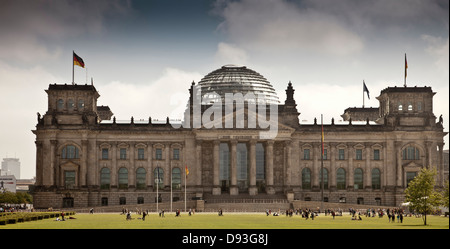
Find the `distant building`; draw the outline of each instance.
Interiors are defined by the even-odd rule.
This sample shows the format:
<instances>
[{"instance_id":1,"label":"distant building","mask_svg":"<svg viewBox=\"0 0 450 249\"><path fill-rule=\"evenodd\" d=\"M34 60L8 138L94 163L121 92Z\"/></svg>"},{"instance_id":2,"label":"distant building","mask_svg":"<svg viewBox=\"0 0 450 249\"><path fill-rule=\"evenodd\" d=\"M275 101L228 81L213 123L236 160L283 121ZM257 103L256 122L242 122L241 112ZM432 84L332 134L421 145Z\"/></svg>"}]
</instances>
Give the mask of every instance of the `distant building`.
<instances>
[{"instance_id":1,"label":"distant building","mask_svg":"<svg viewBox=\"0 0 450 249\"><path fill-rule=\"evenodd\" d=\"M0 176L0 193L2 193L6 191L14 193L16 192L16 179L14 175L6 175L4 176Z\"/></svg>"},{"instance_id":2,"label":"distant building","mask_svg":"<svg viewBox=\"0 0 450 249\"><path fill-rule=\"evenodd\" d=\"M18 158L3 158L1 170L1 175L14 175L16 179L20 179L20 162Z\"/></svg>"}]
</instances>

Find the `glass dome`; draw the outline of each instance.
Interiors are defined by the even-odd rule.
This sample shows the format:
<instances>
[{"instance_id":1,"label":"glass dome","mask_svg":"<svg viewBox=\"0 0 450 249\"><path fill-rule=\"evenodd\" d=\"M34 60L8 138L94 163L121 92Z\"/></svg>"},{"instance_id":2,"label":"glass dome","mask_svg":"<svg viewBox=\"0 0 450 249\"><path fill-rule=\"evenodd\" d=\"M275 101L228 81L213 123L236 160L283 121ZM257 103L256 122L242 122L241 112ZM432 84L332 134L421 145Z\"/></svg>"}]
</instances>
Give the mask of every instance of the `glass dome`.
<instances>
[{"instance_id":1,"label":"glass dome","mask_svg":"<svg viewBox=\"0 0 450 249\"><path fill-rule=\"evenodd\" d=\"M220 100L224 103L226 93L241 93L244 97L248 93L253 93L255 97L254 102L258 104L278 104L279 100L273 87L268 80L258 73L253 70L249 69L245 66L231 65L226 65L206 75L204 78L199 81L198 85L201 90L202 100L202 104L211 104Z\"/></svg>"}]
</instances>

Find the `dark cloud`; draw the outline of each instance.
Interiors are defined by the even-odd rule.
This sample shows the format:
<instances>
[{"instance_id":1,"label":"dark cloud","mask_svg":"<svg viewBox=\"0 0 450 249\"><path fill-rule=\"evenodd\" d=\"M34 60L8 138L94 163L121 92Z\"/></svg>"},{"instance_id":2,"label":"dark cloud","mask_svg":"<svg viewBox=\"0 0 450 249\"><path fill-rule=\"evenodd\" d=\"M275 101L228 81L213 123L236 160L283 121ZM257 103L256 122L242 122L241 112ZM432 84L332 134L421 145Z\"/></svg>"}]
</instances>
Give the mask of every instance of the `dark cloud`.
<instances>
[{"instance_id":1,"label":"dark cloud","mask_svg":"<svg viewBox=\"0 0 450 249\"><path fill-rule=\"evenodd\" d=\"M128 12L130 5L128 1L114 0L100 0L92 1L84 0L80 1L68 0L49 0L37 1L15 0L7 0L0 3L0 29L2 33L0 37L0 42L3 46L0 50L0 59L32 61L37 58L46 59L58 56L59 52L57 47L53 47L48 44L64 41L64 39L76 38L85 34L99 34L105 31L105 19L113 15L123 15Z\"/></svg>"}]
</instances>

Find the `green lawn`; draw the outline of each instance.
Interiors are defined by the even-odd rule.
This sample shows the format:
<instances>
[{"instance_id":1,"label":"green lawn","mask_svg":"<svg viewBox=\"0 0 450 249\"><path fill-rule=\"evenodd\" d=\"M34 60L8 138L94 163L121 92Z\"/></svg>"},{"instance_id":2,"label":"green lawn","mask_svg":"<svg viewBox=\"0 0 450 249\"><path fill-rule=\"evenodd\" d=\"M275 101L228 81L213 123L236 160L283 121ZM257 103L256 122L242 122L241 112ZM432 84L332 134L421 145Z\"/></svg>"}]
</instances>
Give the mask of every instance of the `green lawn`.
<instances>
[{"instance_id":1,"label":"green lawn","mask_svg":"<svg viewBox=\"0 0 450 249\"><path fill-rule=\"evenodd\" d=\"M362 220L352 220L348 214L334 219L330 216L321 216L317 217L313 220L310 219L306 220L300 216L295 215L291 217L281 216L267 216L263 213L250 213L246 214L236 213L226 213L220 217L215 213L197 213L191 216L183 212L181 217L177 217L172 213L166 213L164 218L159 217L157 214L153 213L146 217L145 222L138 218L142 217L136 214L132 214L133 219L127 221L125 216L117 213L97 213L95 214L78 214L71 216L76 219L68 219L65 221L55 221L55 218L32 221L14 224L2 225L0 229L449 229L449 219L441 216L428 216L427 221L428 225L424 227L422 218L410 217L405 217L402 223L389 223L387 217L380 218L376 217L362 217Z\"/></svg>"}]
</instances>

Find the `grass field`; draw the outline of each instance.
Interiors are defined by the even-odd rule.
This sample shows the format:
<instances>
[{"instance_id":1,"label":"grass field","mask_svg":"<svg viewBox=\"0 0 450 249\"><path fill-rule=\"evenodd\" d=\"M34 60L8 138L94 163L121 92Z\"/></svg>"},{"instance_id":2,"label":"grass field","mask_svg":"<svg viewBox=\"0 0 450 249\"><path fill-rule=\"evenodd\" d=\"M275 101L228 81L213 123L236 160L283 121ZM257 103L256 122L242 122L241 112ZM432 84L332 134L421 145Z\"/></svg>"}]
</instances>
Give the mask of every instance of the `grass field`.
<instances>
[{"instance_id":1,"label":"grass field","mask_svg":"<svg viewBox=\"0 0 450 249\"><path fill-rule=\"evenodd\" d=\"M177 217L172 213L166 213L164 218L159 217L157 213L151 213L143 222L140 215L132 214L132 220L127 221L125 216L117 213L98 213L94 214L76 214L71 217L76 219L66 219L66 221L55 221L55 219L47 219L0 226L0 230L3 229L449 229L449 218L441 216L427 216L427 226L424 226L422 218L410 217L405 217L402 223L389 223L387 216L382 218L374 217L362 217L362 220L352 220L350 215L337 216L334 220L331 216L320 216L306 220L300 216L295 215L291 217L281 216L267 216L263 213L226 213L220 217L215 213L197 213L191 216L183 212L181 217Z\"/></svg>"}]
</instances>

